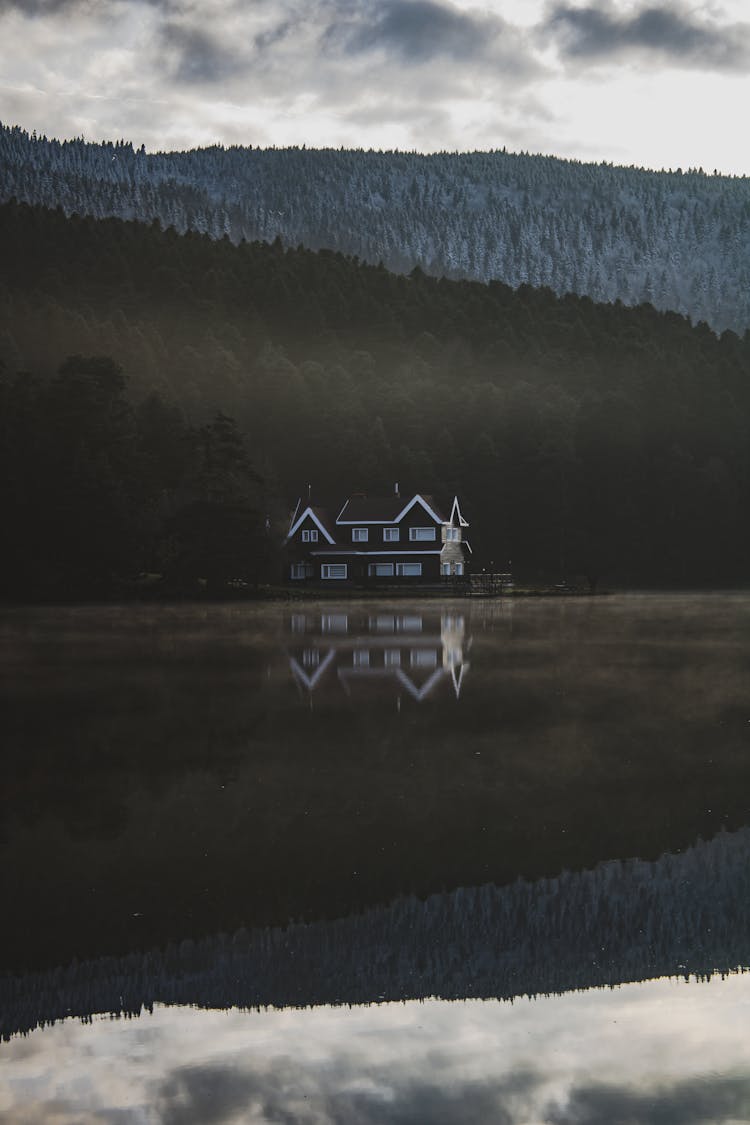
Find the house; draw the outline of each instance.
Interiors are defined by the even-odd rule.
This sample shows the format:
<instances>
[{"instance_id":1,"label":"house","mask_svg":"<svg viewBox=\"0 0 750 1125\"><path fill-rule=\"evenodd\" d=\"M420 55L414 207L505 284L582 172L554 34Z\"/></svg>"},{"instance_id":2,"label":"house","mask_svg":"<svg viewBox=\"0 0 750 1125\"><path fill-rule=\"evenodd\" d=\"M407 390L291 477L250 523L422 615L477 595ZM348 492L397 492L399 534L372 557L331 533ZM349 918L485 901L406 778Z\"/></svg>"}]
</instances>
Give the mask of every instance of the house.
<instances>
[{"instance_id":1,"label":"house","mask_svg":"<svg viewBox=\"0 0 750 1125\"><path fill-rule=\"evenodd\" d=\"M431 495L417 493L402 498L397 487L391 497L368 497L362 494L351 495L337 510L298 501L286 539L289 580L296 582L339 582L359 585L439 583L441 579L462 578L468 574L471 549L465 537L468 522L463 517L457 496L447 510L442 509Z\"/></svg>"}]
</instances>

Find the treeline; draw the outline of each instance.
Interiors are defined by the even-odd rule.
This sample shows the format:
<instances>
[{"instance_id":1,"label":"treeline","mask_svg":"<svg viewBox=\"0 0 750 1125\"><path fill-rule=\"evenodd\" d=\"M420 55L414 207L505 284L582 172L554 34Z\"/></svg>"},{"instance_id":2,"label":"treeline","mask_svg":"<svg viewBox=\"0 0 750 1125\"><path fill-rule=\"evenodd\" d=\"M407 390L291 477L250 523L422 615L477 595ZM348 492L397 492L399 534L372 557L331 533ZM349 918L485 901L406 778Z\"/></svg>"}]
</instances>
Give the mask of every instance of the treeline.
<instances>
[{"instance_id":1,"label":"treeline","mask_svg":"<svg viewBox=\"0 0 750 1125\"><path fill-rule=\"evenodd\" d=\"M220 590L231 580L258 581L272 563L271 529L262 510L265 488L250 462L241 436L232 420L219 413L213 420L195 428L186 425L179 411L152 393L135 407L126 399L124 375L111 358L71 356L49 380L24 375L0 383L0 497L4 526L4 547L0 560L0 586L5 597L92 597L126 591L127 581L150 573L172 592L197 590L199 581Z\"/></svg>"},{"instance_id":2,"label":"treeline","mask_svg":"<svg viewBox=\"0 0 750 1125\"><path fill-rule=\"evenodd\" d=\"M416 999L500 999L551 994L669 976L706 978L750 967L747 828L650 863L635 860L601 864L591 871L569 873L532 883L522 880L503 888L490 885L431 896L424 901L408 895L385 907L330 922L249 931L169 945L167 949L80 962L31 975L0 977L0 1038L4 1039L71 1016L87 1019L100 1012L133 1017L156 1004L191 1005L213 1009L358 1004Z\"/></svg>"},{"instance_id":3,"label":"treeline","mask_svg":"<svg viewBox=\"0 0 750 1125\"><path fill-rule=\"evenodd\" d=\"M706 320L715 328L743 331L750 323L750 179L706 174L703 170L656 172L501 151L423 154L353 150L261 149L216 146L186 152L150 154L125 142L93 144L79 139L61 142L0 125L0 198L61 207L68 213L158 222L181 233L191 230L221 238L273 241L279 235L285 244L334 249L404 273L418 266L433 275L550 287L557 293L576 292L600 301L650 302Z\"/></svg>"},{"instance_id":4,"label":"treeline","mask_svg":"<svg viewBox=\"0 0 750 1125\"><path fill-rule=\"evenodd\" d=\"M0 352L8 378L27 370L49 380L64 355L109 355L125 369L136 404L155 392L179 409L192 427L205 425L218 410L234 418L262 475L276 471L283 495L293 501L309 481L315 496L403 488L463 496L480 565L511 566L520 578L608 577L629 584L726 584L746 581L750 566L750 529L745 518L750 496L750 335L721 334L646 304L633 309L526 286L436 280L417 270L403 277L329 251L285 250L281 244L240 243L112 220L97 221L13 203L0 207Z\"/></svg>"}]
</instances>

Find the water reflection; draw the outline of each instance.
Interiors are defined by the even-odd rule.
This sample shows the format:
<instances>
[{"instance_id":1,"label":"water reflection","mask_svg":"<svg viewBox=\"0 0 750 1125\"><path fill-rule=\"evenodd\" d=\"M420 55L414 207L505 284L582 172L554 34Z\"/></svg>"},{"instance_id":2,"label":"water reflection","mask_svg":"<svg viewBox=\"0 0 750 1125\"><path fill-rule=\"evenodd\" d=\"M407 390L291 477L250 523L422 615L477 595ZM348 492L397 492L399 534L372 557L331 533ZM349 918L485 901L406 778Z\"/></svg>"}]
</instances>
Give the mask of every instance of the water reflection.
<instances>
[{"instance_id":1,"label":"water reflection","mask_svg":"<svg viewBox=\"0 0 750 1125\"><path fill-rule=\"evenodd\" d=\"M564 992L663 976L709 977L716 971L729 973L750 965L750 828L651 862L637 861L603 863L593 870L501 887L463 888L421 900L409 895L385 906L335 920L224 934L118 958L103 958L24 976L0 978L0 1033L5 1037L71 1015L87 1018L102 1012L135 1014L158 1003L195 1004L211 1008L373 1003L383 1000L489 998L505 999Z\"/></svg>"},{"instance_id":2,"label":"water reflection","mask_svg":"<svg viewBox=\"0 0 750 1125\"><path fill-rule=\"evenodd\" d=\"M290 670L302 693L307 695L340 689L357 699L364 693L371 697L384 693L394 698L398 707L404 694L421 703L436 696L442 686L449 683L456 699L460 698L464 678L469 669L468 655L472 637L467 635L465 614L430 612L413 613L393 612L366 613L361 612L296 612L290 616L288 653Z\"/></svg>"},{"instance_id":3,"label":"water reflection","mask_svg":"<svg viewBox=\"0 0 750 1125\"><path fill-rule=\"evenodd\" d=\"M488 1125L598 1125L627 1122L631 1125L702 1125L750 1120L750 1067L746 1031L750 1014L750 976L736 976L700 984L661 981L513 1004L426 1002L362 1008L219 1013L160 1008L136 1021L96 1021L88 1027L70 1021L0 1048L0 1115L12 1122L108 1122L207 1125L234 1122L294 1122L303 1125Z\"/></svg>"}]
</instances>

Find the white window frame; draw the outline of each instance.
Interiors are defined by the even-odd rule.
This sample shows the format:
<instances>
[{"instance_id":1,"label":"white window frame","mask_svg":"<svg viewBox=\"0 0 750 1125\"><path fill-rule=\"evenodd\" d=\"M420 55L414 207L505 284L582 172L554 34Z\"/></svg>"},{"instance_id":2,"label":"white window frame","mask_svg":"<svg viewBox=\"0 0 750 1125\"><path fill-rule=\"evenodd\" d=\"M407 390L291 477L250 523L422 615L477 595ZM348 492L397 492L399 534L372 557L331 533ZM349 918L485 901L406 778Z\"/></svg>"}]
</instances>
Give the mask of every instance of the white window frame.
<instances>
[{"instance_id":1,"label":"white window frame","mask_svg":"<svg viewBox=\"0 0 750 1125\"><path fill-rule=\"evenodd\" d=\"M367 649L354 649L352 655L352 666L355 668L369 668L370 664L370 651Z\"/></svg>"},{"instance_id":2,"label":"white window frame","mask_svg":"<svg viewBox=\"0 0 750 1125\"><path fill-rule=\"evenodd\" d=\"M411 527L409 530L409 540L412 542L435 541L436 537L436 531L435 527Z\"/></svg>"},{"instance_id":3,"label":"white window frame","mask_svg":"<svg viewBox=\"0 0 750 1125\"><path fill-rule=\"evenodd\" d=\"M441 574L444 578L451 575L451 565L448 561L441 564Z\"/></svg>"},{"instance_id":4,"label":"white window frame","mask_svg":"<svg viewBox=\"0 0 750 1125\"><path fill-rule=\"evenodd\" d=\"M369 532L368 528L362 527L352 528L352 542L368 542L369 538Z\"/></svg>"},{"instance_id":5,"label":"white window frame","mask_svg":"<svg viewBox=\"0 0 750 1125\"><path fill-rule=\"evenodd\" d=\"M396 577L422 577L422 562L400 562L396 564ZM404 568L408 568L405 573Z\"/></svg>"},{"instance_id":6,"label":"white window frame","mask_svg":"<svg viewBox=\"0 0 750 1125\"><path fill-rule=\"evenodd\" d=\"M348 575L348 565L344 563L321 564L321 565L321 579L326 580L345 580Z\"/></svg>"},{"instance_id":7,"label":"white window frame","mask_svg":"<svg viewBox=\"0 0 750 1125\"><path fill-rule=\"evenodd\" d=\"M445 532L445 542L460 542L460 529L455 527L446 527Z\"/></svg>"},{"instance_id":8,"label":"white window frame","mask_svg":"<svg viewBox=\"0 0 750 1125\"><path fill-rule=\"evenodd\" d=\"M383 542L398 542L400 539L400 527L385 527L383 530Z\"/></svg>"},{"instance_id":9,"label":"white window frame","mask_svg":"<svg viewBox=\"0 0 750 1125\"><path fill-rule=\"evenodd\" d=\"M463 562L455 562L455 576L463 576L464 572L464 566Z\"/></svg>"},{"instance_id":10,"label":"white window frame","mask_svg":"<svg viewBox=\"0 0 750 1125\"><path fill-rule=\"evenodd\" d=\"M319 534L317 529L304 529L301 535L302 542L317 542L318 540Z\"/></svg>"},{"instance_id":11,"label":"white window frame","mask_svg":"<svg viewBox=\"0 0 750 1125\"><path fill-rule=\"evenodd\" d=\"M394 577L394 563L377 562L368 564L368 577Z\"/></svg>"}]
</instances>

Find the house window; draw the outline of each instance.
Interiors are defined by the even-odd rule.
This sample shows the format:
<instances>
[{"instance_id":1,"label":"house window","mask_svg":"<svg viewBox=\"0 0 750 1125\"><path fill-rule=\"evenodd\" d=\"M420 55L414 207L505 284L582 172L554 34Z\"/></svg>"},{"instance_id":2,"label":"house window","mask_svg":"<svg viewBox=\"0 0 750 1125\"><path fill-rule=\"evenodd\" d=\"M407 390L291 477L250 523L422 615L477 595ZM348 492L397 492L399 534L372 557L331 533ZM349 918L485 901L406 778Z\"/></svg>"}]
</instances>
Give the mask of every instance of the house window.
<instances>
[{"instance_id":1,"label":"house window","mask_svg":"<svg viewBox=\"0 0 750 1125\"><path fill-rule=\"evenodd\" d=\"M405 562L396 564L396 575L400 577L414 577L421 576L422 572L422 566L421 562Z\"/></svg>"},{"instance_id":2,"label":"house window","mask_svg":"<svg viewBox=\"0 0 750 1125\"><path fill-rule=\"evenodd\" d=\"M423 620L421 616L417 615L404 615L398 617L396 623L397 631L407 633L422 632L423 626Z\"/></svg>"},{"instance_id":3,"label":"house window","mask_svg":"<svg viewBox=\"0 0 750 1125\"><path fill-rule=\"evenodd\" d=\"M434 541L436 537L435 528L433 527L414 527L409 529L409 537L410 541Z\"/></svg>"},{"instance_id":4,"label":"house window","mask_svg":"<svg viewBox=\"0 0 750 1125\"><path fill-rule=\"evenodd\" d=\"M352 655L352 659L353 667L365 668L370 666L370 654L369 650L355 649Z\"/></svg>"},{"instance_id":5,"label":"house window","mask_svg":"<svg viewBox=\"0 0 750 1125\"><path fill-rule=\"evenodd\" d=\"M382 632L395 632L395 618L391 615L376 615L378 616L369 618L369 627L371 631Z\"/></svg>"},{"instance_id":6,"label":"house window","mask_svg":"<svg viewBox=\"0 0 750 1125\"><path fill-rule=\"evenodd\" d=\"M412 649L410 652L410 666L413 668L433 668L437 667L438 659L437 651L433 649Z\"/></svg>"},{"instance_id":7,"label":"house window","mask_svg":"<svg viewBox=\"0 0 750 1125\"><path fill-rule=\"evenodd\" d=\"M367 542L369 537L369 533L367 528L352 528L352 542Z\"/></svg>"},{"instance_id":8,"label":"house window","mask_svg":"<svg viewBox=\"0 0 750 1125\"><path fill-rule=\"evenodd\" d=\"M445 530L445 542L455 542L460 541L460 528L448 527Z\"/></svg>"},{"instance_id":9,"label":"house window","mask_svg":"<svg viewBox=\"0 0 750 1125\"><path fill-rule=\"evenodd\" d=\"M455 565L455 574L458 576L462 576L464 572L464 567L462 562L456 562Z\"/></svg>"},{"instance_id":10,"label":"house window","mask_svg":"<svg viewBox=\"0 0 750 1125\"><path fill-rule=\"evenodd\" d=\"M371 577L392 577L394 574L394 563L372 563L368 565L368 575Z\"/></svg>"},{"instance_id":11,"label":"house window","mask_svg":"<svg viewBox=\"0 0 750 1125\"><path fill-rule=\"evenodd\" d=\"M347 564L342 564L321 564L321 579L347 579Z\"/></svg>"},{"instance_id":12,"label":"house window","mask_svg":"<svg viewBox=\"0 0 750 1125\"><path fill-rule=\"evenodd\" d=\"M345 614L323 614L321 617L321 631L324 633L337 633L344 634L348 632L348 616Z\"/></svg>"},{"instance_id":13,"label":"house window","mask_svg":"<svg viewBox=\"0 0 750 1125\"><path fill-rule=\"evenodd\" d=\"M302 542L318 542L318 531L315 529L308 530L302 530Z\"/></svg>"},{"instance_id":14,"label":"house window","mask_svg":"<svg viewBox=\"0 0 750 1125\"><path fill-rule=\"evenodd\" d=\"M303 667L317 667L320 662L320 651L317 649L307 649L303 651L302 658Z\"/></svg>"},{"instance_id":15,"label":"house window","mask_svg":"<svg viewBox=\"0 0 750 1125\"><path fill-rule=\"evenodd\" d=\"M385 527L383 530L383 542L398 542L400 537L400 529L397 527Z\"/></svg>"},{"instance_id":16,"label":"house window","mask_svg":"<svg viewBox=\"0 0 750 1125\"><path fill-rule=\"evenodd\" d=\"M295 580L304 579L312 576L313 572L313 569L311 565L306 563L295 563L291 565L291 579Z\"/></svg>"},{"instance_id":17,"label":"house window","mask_svg":"<svg viewBox=\"0 0 750 1125\"><path fill-rule=\"evenodd\" d=\"M441 574L444 576L450 576L451 572L451 567L450 563L441 563Z\"/></svg>"},{"instance_id":18,"label":"house window","mask_svg":"<svg viewBox=\"0 0 750 1125\"><path fill-rule=\"evenodd\" d=\"M401 663L401 652L397 649L386 649L384 653L384 667L399 667Z\"/></svg>"}]
</instances>

